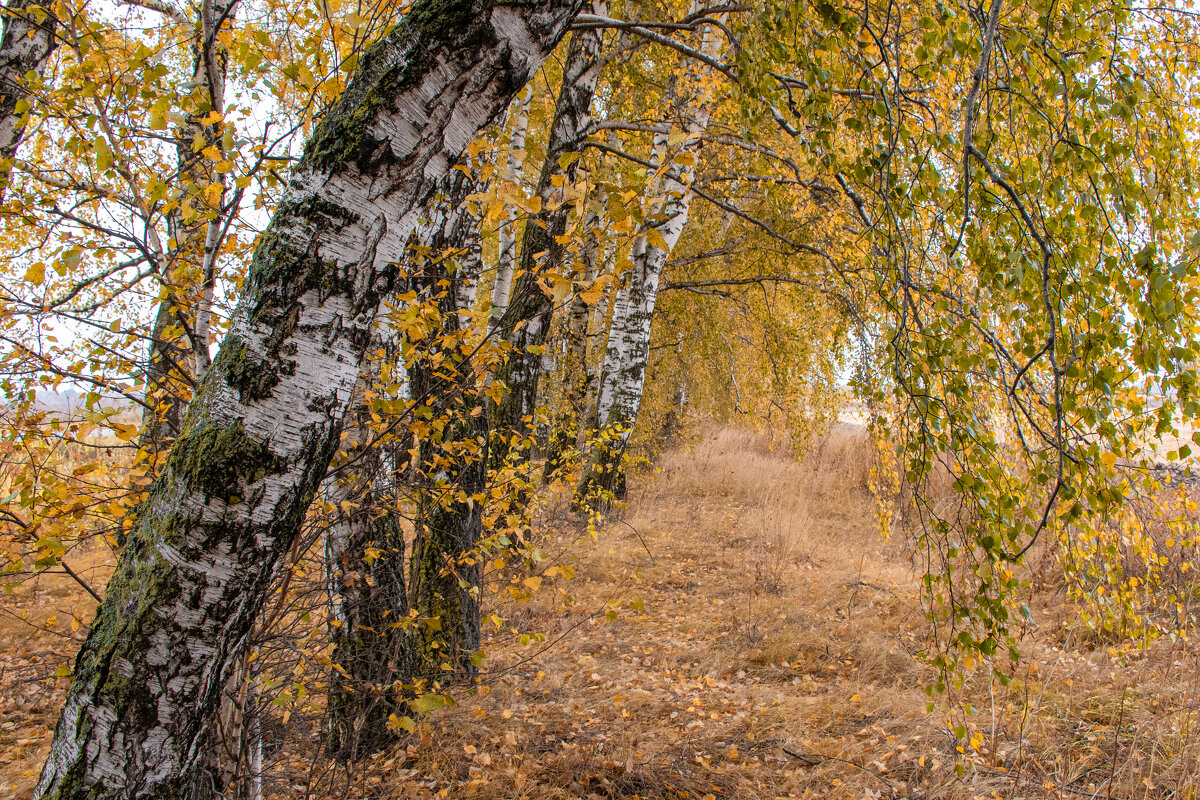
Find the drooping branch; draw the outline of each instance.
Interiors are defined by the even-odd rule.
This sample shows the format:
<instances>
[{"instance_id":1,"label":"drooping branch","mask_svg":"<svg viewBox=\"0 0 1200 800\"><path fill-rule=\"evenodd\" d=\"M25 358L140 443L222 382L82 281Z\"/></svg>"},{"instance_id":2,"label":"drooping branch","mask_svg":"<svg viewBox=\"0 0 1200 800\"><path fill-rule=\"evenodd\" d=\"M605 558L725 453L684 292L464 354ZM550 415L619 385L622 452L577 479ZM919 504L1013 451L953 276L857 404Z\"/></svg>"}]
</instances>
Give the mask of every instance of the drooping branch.
<instances>
[{"instance_id":1,"label":"drooping branch","mask_svg":"<svg viewBox=\"0 0 1200 800\"><path fill-rule=\"evenodd\" d=\"M577 19L577 27L584 29L592 29L613 28L627 31L674 50L688 57L705 64L724 75L732 81L737 82L736 73L732 67L698 50L636 22L627 22L593 14L581 14ZM679 26L691 30L691 25ZM661 24L657 27L666 27Z\"/></svg>"},{"instance_id":2,"label":"drooping branch","mask_svg":"<svg viewBox=\"0 0 1200 800\"><path fill-rule=\"evenodd\" d=\"M190 26L194 23L179 7L165 0L121 0L121 4L154 11L166 17L176 24L184 26Z\"/></svg>"}]
</instances>

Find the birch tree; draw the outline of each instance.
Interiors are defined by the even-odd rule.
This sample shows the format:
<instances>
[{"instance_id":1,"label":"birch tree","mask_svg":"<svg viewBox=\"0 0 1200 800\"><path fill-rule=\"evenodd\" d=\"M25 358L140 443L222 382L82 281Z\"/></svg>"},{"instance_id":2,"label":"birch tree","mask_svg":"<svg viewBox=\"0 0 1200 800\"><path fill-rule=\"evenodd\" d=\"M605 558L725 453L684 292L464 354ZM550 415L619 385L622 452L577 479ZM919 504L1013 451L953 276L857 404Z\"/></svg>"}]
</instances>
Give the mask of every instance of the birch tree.
<instances>
[{"instance_id":1,"label":"birch tree","mask_svg":"<svg viewBox=\"0 0 1200 800\"><path fill-rule=\"evenodd\" d=\"M41 76L44 66L57 45L56 32L58 22L51 9L31 0L9 0L3 7L0 19L0 203L3 202L11 170L23 137L31 105L28 75Z\"/></svg>"},{"instance_id":2,"label":"birch tree","mask_svg":"<svg viewBox=\"0 0 1200 800\"><path fill-rule=\"evenodd\" d=\"M501 463L512 450L528 448L528 440L521 444L534 418L543 351L554 310L553 296L546 293L541 286L542 277L562 269L567 246L563 241L572 207L564 201L565 188L573 183L579 164L568 155L579 148L589 129L592 105L601 65L602 30L592 28L574 32L564 64L563 78L556 104L545 156L537 186L541 210L525 226L521 244L517 279L511 303L498 325L503 337L511 346L511 352L497 376L507 389L493 413L493 428L497 435L492 460Z\"/></svg>"},{"instance_id":3,"label":"birch tree","mask_svg":"<svg viewBox=\"0 0 1200 800\"><path fill-rule=\"evenodd\" d=\"M351 411L341 449L345 459L325 501L333 508L334 519L325 534L326 563L329 585L332 661L328 705L329 726L328 747L337 758L355 760L378 750L393 738L388 718L403 710L403 696L392 684L414 674L415 667L405 656L412 650L406 644L409 601L405 571L406 544L399 517L396 478L397 466L391 457L396 444L379 440L369 399L377 390L380 362L389 348L380 347L363 370L351 400Z\"/></svg>"},{"instance_id":4,"label":"birch tree","mask_svg":"<svg viewBox=\"0 0 1200 800\"><path fill-rule=\"evenodd\" d=\"M491 298L489 317L489 330L493 330L507 310L512 287L512 281L517 262L517 214L514 208L508 207L498 235L498 249L496 275ZM510 125L510 137L506 156L503 187L518 191L525 154L526 139L529 117L529 106L532 95L532 86L527 86L519 95L509 111Z\"/></svg>"},{"instance_id":5,"label":"birch tree","mask_svg":"<svg viewBox=\"0 0 1200 800\"><path fill-rule=\"evenodd\" d=\"M707 128L712 110L711 86L699 86L687 76L671 85L668 100L682 107L685 124L677 142L673 142L669 126L655 131L653 149L661 164L661 202L642 234L633 242L630 270L615 299L597 405L597 418L603 436L593 453L589 470L576 494L587 501L602 491L624 496L624 483L620 464L636 421L643 392L653 316L662 272L688 221L698 140ZM718 55L721 41L717 32L706 26L699 52L710 59ZM672 145L684 145L678 153L672 153Z\"/></svg>"},{"instance_id":6,"label":"birch tree","mask_svg":"<svg viewBox=\"0 0 1200 800\"><path fill-rule=\"evenodd\" d=\"M146 409L139 443L154 452L162 450L179 431L183 415L194 384L202 378L210 363L211 321L217 281L217 264L224 237L237 205L226 206L227 183L224 171L217 168L227 160L223 138L228 57L219 35L235 12L237 0L203 0L198 7L192 48L194 53L192 82L197 99L188 110L176 135L177 172L184 190L184 197L167 216L171 246L162 253L163 290L150 334L145 383Z\"/></svg>"},{"instance_id":7,"label":"birch tree","mask_svg":"<svg viewBox=\"0 0 1200 800\"><path fill-rule=\"evenodd\" d=\"M464 318L471 305L469 286L478 280L479 219L470 212L466 198L478 187L459 167L446 177L404 262L406 274L396 295L398 324L386 320L380 327L380 353L391 353L365 370L351 410L356 422L343 438L347 466L326 500L337 518L325 537L334 644L329 711L331 749L341 758L356 760L376 751L402 731L395 722L407 718L409 701L468 669L480 643L479 579L468 560L481 535L481 509L469 499L484 488L487 427L465 441L469 454L453 453L463 442L463 430L486 421L472 382L478 370L473 368ZM399 526L399 493L412 497L414 532L410 549ZM419 337L397 334L408 325L423 329ZM386 387L375 387L382 367L386 372ZM399 413L376 413L400 405ZM370 400L384 390L381 404Z\"/></svg>"},{"instance_id":8,"label":"birch tree","mask_svg":"<svg viewBox=\"0 0 1200 800\"><path fill-rule=\"evenodd\" d=\"M496 116L555 46L579 6L552 0L519 7L461 3L420 3L365 56L352 82L317 127L294 171L270 227L259 243L246 285L216 359L198 389L160 477L152 488L77 660L73 680L37 792L39 798L183 797L204 751L221 686L334 453L381 297L396 279L389 264L416 228L416 214L480 127Z\"/></svg>"},{"instance_id":9,"label":"birch tree","mask_svg":"<svg viewBox=\"0 0 1200 800\"><path fill-rule=\"evenodd\" d=\"M410 601L418 621L408 641L412 650L409 661L418 666L412 677L427 682L432 689L474 676L481 646L481 556L478 551L482 538L488 476L489 426L486 368L472 362L478 353L457 286L464 278L462 266L479 234L479 220L470 212L465 198L473 192L473 180L460 172L448 184L444 202L449 209L429 238L429 252L415 278L414 288L434 309L432 329L427 332L421 354L410 365L414 408L422 412L413 425L418 453L411 474L417 496L412 559L410 565Z\"/></svg>"},{"instance_id":10,"label":"birch tree","mask_svg":"<svg viewBox=\"0 0 1200 800\"><path fill-rule=\"evenodd\" d=\"M569 464L576 449L580 445L581 423L595 377L588 351L589 321L607 285L597 281L602 266L598 230L601 224L600 214L588 210L584 223L580 251L581 269L575 271L572 291L567 306L567 319L564 328L563 358L560 367L560 379L565 385L561 403L551 422L551 434L545 468L545 476L547 481Z\"/></svg>"}]
</instances>

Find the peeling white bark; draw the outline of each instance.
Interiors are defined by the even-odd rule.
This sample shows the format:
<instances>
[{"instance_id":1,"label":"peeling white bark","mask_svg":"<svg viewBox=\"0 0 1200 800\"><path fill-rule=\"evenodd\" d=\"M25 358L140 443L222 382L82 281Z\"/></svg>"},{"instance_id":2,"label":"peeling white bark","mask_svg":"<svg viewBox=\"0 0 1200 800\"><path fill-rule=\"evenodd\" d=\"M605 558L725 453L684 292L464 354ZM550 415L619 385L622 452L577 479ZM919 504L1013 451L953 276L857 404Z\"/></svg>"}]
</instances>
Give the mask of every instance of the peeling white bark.
<instances>
[{"instance_id":1,"label":"peeling white bark","mask_svg":"<svg viewBox=\"0 0 1200 800\"><path fill-rule=\"evenodd\" d=\"M75 675L36 794L38 798L182 800L207 746L220 691L334 453L381 298L395 280L393 264L416 227L422 207L479 129L494 118L552 50L581 4L576 0L543 0L507 6L446 0L418 3L392 32L368 52L345 93L322 120L295 171L271 225L261 239L229 331L191 406L159 480L153 485L75 666Z\"/></svg>"}]
</instances>

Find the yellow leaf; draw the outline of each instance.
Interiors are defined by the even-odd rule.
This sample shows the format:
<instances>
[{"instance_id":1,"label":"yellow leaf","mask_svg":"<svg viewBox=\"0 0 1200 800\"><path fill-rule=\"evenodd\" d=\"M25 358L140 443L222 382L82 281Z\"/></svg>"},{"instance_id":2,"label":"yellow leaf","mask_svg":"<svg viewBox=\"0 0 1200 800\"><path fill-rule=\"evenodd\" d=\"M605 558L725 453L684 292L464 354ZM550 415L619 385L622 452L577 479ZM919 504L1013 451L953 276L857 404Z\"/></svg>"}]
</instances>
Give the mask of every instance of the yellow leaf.
<instances>
[{"instance_id":1,"label":"yellow leaf","mask_svg":"<svg viewBox=\"0 0 1200 800\"><path fill-rule=\"evenodd\" d=\"M610 274L606 274L593 281L590 286L580 292L579 297L584 304L591 306L598 302L606 288L614 281L614 276Z\"/></svg>"},{"instance_id":2,"label":"yellow leaf","mask_svg":"<svg viewBox=\"0 0 1200 800\"><path fill-rule=\"evenodd\" d=\"M129 441L137 435L138 430L135 425L116 423L112 423L114 435L119 441Z\"/></svg>"},{"instance_id":3,"label":"yellow leaf","mask_svg":"<svg viewBox=\"0 0 1200 800\"><path fill-rule=\"evenodd\" d=\"M647 243L663 251L669 251L669 247L662 233L656 228L649 228L646 232Z\"/></svg>"},{"instance_id":4,"label":"yellow leaf","mask_svg":"<svg viewBox=\"0 0 1200 800\"><path fill-rule=\"evenodd\" d=\"M35 285L42 285L45 275L45 265L41 262L35 262L26 272L24 278L25 282Z\"/></svg>"},{"instance_id":5,"label":"yellow leaf","mask_svg":"<svg viewBox=\"0 0 1200 800\"><path fill-rule=\"evenodd\" d=\"M96 164L98 169L105 170L111 167L113 163L113 153L107 141L102 137L97 137L94 141L93 148L96 154Z\"/></svg>"},{"instance_id":6,"label":"yellow leaf","mask_svg":"<svg viewBox=\"0 0 1200 800\"><path fill-rule=\"evenodd\" d=\"M390 730L402 729L410 733L416 730L416 725L412 718L407 716L401 716L393 713L388 716L388 726Z\"/></svg>"}]
</instances>

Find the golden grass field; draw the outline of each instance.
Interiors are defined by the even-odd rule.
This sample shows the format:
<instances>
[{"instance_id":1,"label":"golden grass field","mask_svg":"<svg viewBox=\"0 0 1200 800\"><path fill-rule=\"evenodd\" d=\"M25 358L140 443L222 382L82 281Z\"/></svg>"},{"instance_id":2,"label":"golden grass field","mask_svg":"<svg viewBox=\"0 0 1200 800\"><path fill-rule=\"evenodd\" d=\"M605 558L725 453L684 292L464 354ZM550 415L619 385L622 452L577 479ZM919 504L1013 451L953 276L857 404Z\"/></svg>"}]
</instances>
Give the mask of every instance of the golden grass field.
<instances>
[{"instance_id":1,"label":"golden grass field","mask_svg":"<svg viewBox=\"0 0 1200 800\"><path fill-rule=\"evenodd\" d=\"M958 741L950 730L964 719L941 708L926 712L928 671L915 656L925 640L926 626L909 547L902 530L883 540L868 485L871 452L861 427L835 427L807 461L799 464L752 432L704 426L632 482L629 503L592 542L561 499L549 499L538 524L549 532L547 565L577 558L574 580L549 582L529 602L504 607L512 624L545 634L545 642L496 641L490 649L485 691L429 718L409 741L349 771L325 766L305 771L280 756L271 797L482 798L1027 798L1140 800L1200 797L1200 653L1194 643L1161 641L1142 654L1121 658L1084 631L1045 558L1029 603L1037 623L1023 642L1025 657L1005 687L980 672L953 701L970 700L978 713L967 718L974 741ZM12 615L68 620L90 604L59 578L44 578L9 598L0 631L0 784L10 797L29 797L66 681L30 680L39 670L51 675L76 646L63 622L60 636L35 632ZM312 741L275 742L278 753L312 753Z\"/></svg>"}]
</instances>

